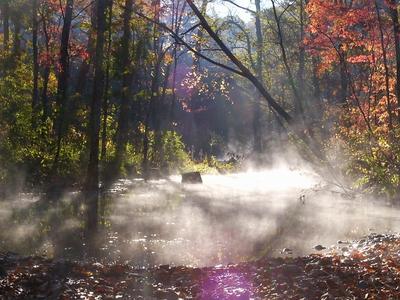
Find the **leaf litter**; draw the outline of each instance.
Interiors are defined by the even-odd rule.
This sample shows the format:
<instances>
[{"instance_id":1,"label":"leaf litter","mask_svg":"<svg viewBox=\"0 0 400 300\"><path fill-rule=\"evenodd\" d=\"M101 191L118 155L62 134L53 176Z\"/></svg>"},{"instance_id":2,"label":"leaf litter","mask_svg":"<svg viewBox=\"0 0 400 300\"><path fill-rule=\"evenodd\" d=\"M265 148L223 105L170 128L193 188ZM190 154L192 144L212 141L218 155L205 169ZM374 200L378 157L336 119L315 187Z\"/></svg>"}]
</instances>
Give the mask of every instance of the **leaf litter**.
<instances>
[{"instance_id":1,"label":"leaf litter","mask_svg":"<svg viewBox=\"0 0 400 300\"><path fill-rule=\"evenodd\" d=\"M400 235L388 234L372 234L360 240L346 243L338 240L338 244L325 252L296 258L291 257L265 258L245 263L199 268L163 265L152 268L138 268L128 264L110 264L74 262L65 260L52 260L34 256L22 257L10 252L0 254L0 299L216 299L400 299Z\"/></svg>"}]
</instances>

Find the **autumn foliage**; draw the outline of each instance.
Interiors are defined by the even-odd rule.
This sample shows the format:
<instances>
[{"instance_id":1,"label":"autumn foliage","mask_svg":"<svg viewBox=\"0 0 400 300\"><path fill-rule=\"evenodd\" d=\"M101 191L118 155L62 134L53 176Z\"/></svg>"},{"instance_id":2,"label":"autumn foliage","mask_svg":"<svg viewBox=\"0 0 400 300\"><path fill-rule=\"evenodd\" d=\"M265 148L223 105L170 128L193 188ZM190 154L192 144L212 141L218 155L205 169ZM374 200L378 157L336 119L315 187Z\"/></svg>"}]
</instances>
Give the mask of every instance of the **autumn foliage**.
<instances>
[{"instance_id":1,"label":"autumn foliage","mask_svg":"<svg viewBox=\"0 0 400 300\"><path fill-rule=\"evenodd\" d=\"M394 22L391 18L391 13L397 8L389 1L329 1L315 0L309 2L307 8L310 19L306 43L310 54L319 59L318 71L321 78L329 72L336 72L338 79L337 89L333 94L338 101L332 101L327 113L336 120L332 130L331 146L340 143L340 149L344 151L349 163L346 167L349 173L357 177L359 185L364 187L383 186L383 191L391 195L397 193L397 186L399 182L398 168L400 163L399 152L399 122L398 99L396 93L396 51L394 35Z\"/></svg>"}]
</instances>

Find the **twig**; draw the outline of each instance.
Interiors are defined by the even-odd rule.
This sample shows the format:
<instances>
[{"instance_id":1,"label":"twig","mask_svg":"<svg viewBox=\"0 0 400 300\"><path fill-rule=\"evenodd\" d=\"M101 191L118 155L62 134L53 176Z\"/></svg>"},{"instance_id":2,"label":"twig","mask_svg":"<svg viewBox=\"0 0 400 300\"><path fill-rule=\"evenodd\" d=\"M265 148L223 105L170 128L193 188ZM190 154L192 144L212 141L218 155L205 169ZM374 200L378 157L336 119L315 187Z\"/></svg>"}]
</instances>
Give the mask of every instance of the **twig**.
<instances>
[{"instance_id":1,"label":"twig","mask_svg":"<svg viewBox=\"0 0 400 300\"><path fill-rule=\"evenodd\" d=\"M238 70L221 63L218 62L204 55L200 52L196 50L186 42L177 34L170 28L163 23L159 22L156 21L146 16L139 12L135 11L134 13L150 22L151 22L157 25L161 28L168 32L171 36L174 39L180 44L185 46L188 50L192 52L196 55L213 64L230 71L238 75L243 76L245 75L242 72Z\"/></svg>"}]
</instances>

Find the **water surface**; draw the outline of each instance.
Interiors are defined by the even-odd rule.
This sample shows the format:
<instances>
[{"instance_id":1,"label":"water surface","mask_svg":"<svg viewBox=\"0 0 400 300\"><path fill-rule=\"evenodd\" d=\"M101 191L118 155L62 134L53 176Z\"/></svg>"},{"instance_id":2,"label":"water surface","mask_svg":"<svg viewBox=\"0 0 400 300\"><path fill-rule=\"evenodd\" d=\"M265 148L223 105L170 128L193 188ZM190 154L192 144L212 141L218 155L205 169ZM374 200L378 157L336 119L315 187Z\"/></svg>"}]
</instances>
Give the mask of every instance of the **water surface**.
<instances>
[{"instance_id":1,"label":"water surface","mask_svg":"<svg viewBox=\"0 0 400 300\"><path fill-rule=\"evenodd\" d=\"M315 252L312 247L319 244L329 247L339 240L357 239L372 232L400 232L399 210L379 202L369 200L365 197L348 198L337 188L324 184L321 179L310 171L291 170L287 168L276 168L271 170L227 175L203 175L204 184L182 185L179 176L173 176L167 180L145 182L139 179L117 181L101 198L99 211L101 224L98 238L99 246L98 259L109 261L127 262L140 266L148 266L164 264L203 266L232 263L256 258L265 255L287 255L281 252L283 248L290 248L295 256ZM82 204L78 200L78 192L72 192L55 201L45 200L43 195L21 194L14 199L0 202L0 250L16 252L29 255L34 254L82 260L84 251Z\"/></svg>"}]
</instances>

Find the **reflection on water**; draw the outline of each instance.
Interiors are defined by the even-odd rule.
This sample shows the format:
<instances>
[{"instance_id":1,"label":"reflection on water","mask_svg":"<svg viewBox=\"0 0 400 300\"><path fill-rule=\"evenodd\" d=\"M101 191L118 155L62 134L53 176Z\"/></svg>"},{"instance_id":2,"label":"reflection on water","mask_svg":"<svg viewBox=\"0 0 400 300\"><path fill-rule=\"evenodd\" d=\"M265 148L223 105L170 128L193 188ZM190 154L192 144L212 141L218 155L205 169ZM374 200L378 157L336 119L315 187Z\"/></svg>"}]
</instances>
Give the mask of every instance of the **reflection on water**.
<instances>
[{"instance_id":1,"label":"reflection on water","mask_svg":"<svg viewBox=\"0 0 400 300\"><path fill-rule=\"evenodd\" d=\"M182 185L178 176L165 180L145 182L141 180L120 180L102 195L99 211L101 228L98 238L99 244L98 258L110 261L126 261L141 266L165 264L205 266L241 261L264 255L279 255L283 248L293 249L293 255L310 254L314 245L321 244L329 246L338 240L355 239L374 231L378 232L399 231L400 227L399 210L361 198L349 200L343 197L335 190L319 183L319 179L310 172L300 172L282 168L261 172L252 172L228 175L207 175L203 177L204 185ZM0 201L0 251L13 251L25 254L37 254L67 258L84 258L83 222L82 205L79 201L78 193L69 193L56 201L46 200L42 195L22 194L11 201ZM305 201L298 198L305 194Z\"/></svg>"}]
</instances>

